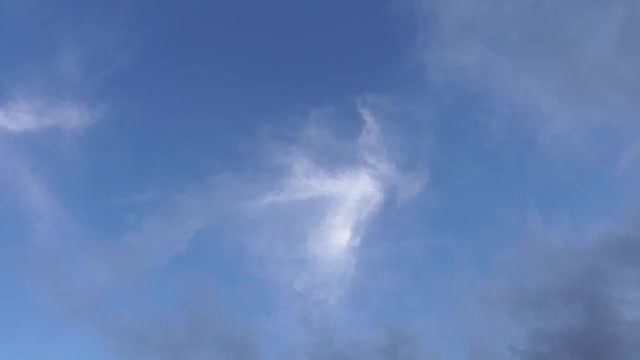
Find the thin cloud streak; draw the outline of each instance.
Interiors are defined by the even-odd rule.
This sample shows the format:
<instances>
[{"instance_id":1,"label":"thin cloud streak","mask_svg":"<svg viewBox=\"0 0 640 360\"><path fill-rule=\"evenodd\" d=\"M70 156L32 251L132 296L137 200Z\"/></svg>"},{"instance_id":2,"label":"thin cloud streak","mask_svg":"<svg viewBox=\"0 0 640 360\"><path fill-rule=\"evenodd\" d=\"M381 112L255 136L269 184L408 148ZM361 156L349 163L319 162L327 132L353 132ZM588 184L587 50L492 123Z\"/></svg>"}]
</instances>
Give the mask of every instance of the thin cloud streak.
<instances>
[{"instance_id":1,"label":"thin cloud streak","mask_svg":"<svg viewBox=\"0 0 640 360\"><path fill-rule=\"evenodd\" d=\"M55 101L32 97L16 97L0 106L0 131L18 134L32 132L50 128L57 128L65 130L80 130L86 127L95 121L98 115L97 112L84 105L78 103L66 101Z\"/></svg>"}]
</instances>

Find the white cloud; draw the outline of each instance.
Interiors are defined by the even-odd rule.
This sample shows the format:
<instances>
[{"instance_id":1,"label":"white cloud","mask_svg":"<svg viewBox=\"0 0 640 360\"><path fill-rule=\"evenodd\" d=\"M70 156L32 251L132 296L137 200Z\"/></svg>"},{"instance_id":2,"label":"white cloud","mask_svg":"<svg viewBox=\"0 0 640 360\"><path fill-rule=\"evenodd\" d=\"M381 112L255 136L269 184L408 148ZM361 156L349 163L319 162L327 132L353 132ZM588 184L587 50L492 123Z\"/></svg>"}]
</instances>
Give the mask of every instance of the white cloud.
<instances>
[{"instance_id":1,"label":"white cloud","mask_svg":"<svg viewBox=\"0 0 640 360\"><path fill-rule=\"evenodd\" d=\"M96 112L81 104L74 102L63 101L59 102L31 97L19 97L11 100L0 106L0 131L12 133L26 133L51 128L57 128L65 130L70 130L81 129L95 121L97 115Z\"/></svg>"},{"instance_id":2,"label":"white cloud","mask_svg":"<svg viewBox=\"0 0 640 360\"><path fill-rule=\"evenodd\" d=\"M324 219L314 231L312 244L319 257L331 259L341 256L352 246L357 246L360 237L356 233L357 225L366 220L379 206L384 196L381 181L373 170L365 167L349 169L333 174L324 169L319 168L308 160L303 158L298 160L293 164L291 177L286 180L283 189L264 198L263 205L324 198L329 200L328 208Z\"/></svg>"},{"instance_id":3,"label":"white cloud","mask_svg":"<svg viewBox=\"0 0 640 360\"><path fill-rule=\"evenodd\" d=\"M187 250L194 237L208 229L230 231L245 244L248 253L258 257L270 279L285 286L292 287L310 299L330 303L340 295L349 279L358 246L372 217L380 210L384 200L392 197L407 198L418 193L425 184L425 179L404 175L390 159L381 139L381 131L373 114L364 108L360 108L364 126L357 141L342 141L336 138L329 140L347 152L345 161L323 161L322 147L305 146L311 135L308 131L288 152L285 172L280 176L272 175L248 178L238 173L216 176L171 196L163 196L164 205L142 219L119 240L121 245L116 256L114 270L118 277L142 274L167 263L175 256Z\"/></svg>"},{"instance_id":4,"label":"white cloud","mask_svg":"<svg viewBox=\"0 0 640 360\"><path fill-rule=\"evenodd\" d=\"M398 197L403 199L417 194L425 184L426 179L419 179L401 174L390 158L381 138L381 132L375 117L372 112L365 107L359 107L359 112L364 124L354 148L355 159L344 166L319 165L320 161L315 158L316 154L299 150L291 157L289 173L277 190L269 193L258 202L263 207L295 206L296 203L305 202L312 204L314 210L321 209L322 215L306 229L306 238L300 239L304 244L303 248L310 260L309 268L301 272L295 279L298 290L302 292L310 292L313 297L326 301L332 302L339 296L349 278L355 259L355 251L365 233L368 223L381 207L390 190L395 189Z\"/></svg>"}]
</instances>

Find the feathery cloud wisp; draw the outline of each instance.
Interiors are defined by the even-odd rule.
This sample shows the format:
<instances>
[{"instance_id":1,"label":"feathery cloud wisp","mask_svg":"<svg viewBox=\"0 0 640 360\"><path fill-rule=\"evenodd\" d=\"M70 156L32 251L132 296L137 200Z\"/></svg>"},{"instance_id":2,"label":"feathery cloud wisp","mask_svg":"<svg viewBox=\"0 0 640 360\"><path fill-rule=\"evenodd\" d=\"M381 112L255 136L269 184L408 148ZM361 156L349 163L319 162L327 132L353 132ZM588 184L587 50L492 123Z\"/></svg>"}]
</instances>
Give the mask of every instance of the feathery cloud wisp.
<instances>
[{"instance_id":1,"label":"feathery cloud wisp","mask_svg":"<svg viewBox=\"0 0 640 360\"><path fill-rule=\"evenodd\" d=\"M383 145L380 129L372 112L364 107L359 107L359 112L364 124L361 132L354 146L355 159L346 166L319 165L320 161L314 158L315 154L298 151L291 157L289 173L277 190L268 193L260 199L259 204L264 207L283 207L302 202L311 204L316 209L321 209L322 214L318 220L308 225L305 238L297 240L303 243L304 254L310 261L308 270L296 279L296 286L300 292L311 292L314 296L331 302L340 294L355 262L355 251L365 233L368 223L380 208L392 187L402 198L418 193L424 185L424 181L410 181L400 173Z\"/></svg>"},{"instance_id":2,"label":"feathery cloud wisp","mask_svg":"<svg viewBox=\"0 0 640 360\"><path fill-rule=\"evenodd\" d=\"M23 133L36 131L51 128L59 128L65 130L70 130L81 129L95 121L96 113L87 107L81 104L73 102L57 102L31 97L19 97L11 100L0 106L0 131L12 133Z\"/></svg>"}]
</instances>

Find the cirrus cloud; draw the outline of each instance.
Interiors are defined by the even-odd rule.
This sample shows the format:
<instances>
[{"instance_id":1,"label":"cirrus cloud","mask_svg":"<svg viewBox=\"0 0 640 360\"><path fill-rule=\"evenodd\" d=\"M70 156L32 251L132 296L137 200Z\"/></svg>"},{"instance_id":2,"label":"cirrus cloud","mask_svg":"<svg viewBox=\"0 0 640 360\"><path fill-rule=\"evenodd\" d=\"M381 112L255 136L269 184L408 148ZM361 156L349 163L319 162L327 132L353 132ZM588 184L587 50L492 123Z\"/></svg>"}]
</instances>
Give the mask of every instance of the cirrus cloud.
<instances>
[{"instance_id":1,"label":"cirrus cloud","mask_svg":"<svg viewBox=\"0 0 640 360\"><path fill-rule=\"evenodd\" d=\"M8 101L0 106L0 131L19 134L37 131L52 128L58 128L64 130L79 130L84 128L94 122L98 115L96 111L80 103L69 101L57 101L33 97L17 97Z\"/></svg>"}]
</instances>

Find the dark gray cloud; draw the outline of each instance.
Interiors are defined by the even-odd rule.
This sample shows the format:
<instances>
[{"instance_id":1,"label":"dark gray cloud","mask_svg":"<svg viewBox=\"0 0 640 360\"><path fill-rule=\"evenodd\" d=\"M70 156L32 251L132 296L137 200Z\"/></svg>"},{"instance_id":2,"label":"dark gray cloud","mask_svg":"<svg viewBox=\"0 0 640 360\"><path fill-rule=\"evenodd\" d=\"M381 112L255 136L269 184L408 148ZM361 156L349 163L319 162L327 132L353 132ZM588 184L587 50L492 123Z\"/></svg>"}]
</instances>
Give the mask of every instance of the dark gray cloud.
<instances>
[{"instance_id":1,"label":"dark gray cloud","mask_svg":"<svg viewBox=\"0 0 640 360\"><path fill-rule=\"evenodd\" d=\"M522 250L516 257L516 266L510 264L508 273L502 273L504 283L501 287L498 317L505 315L510 319L512 326L504 338L508 347L508 359L529 360L636 360L640 354L640 235L636 231L623 234L606 236L596 242L580 246L572 245Z\"/></svg>"}]
</instances>

